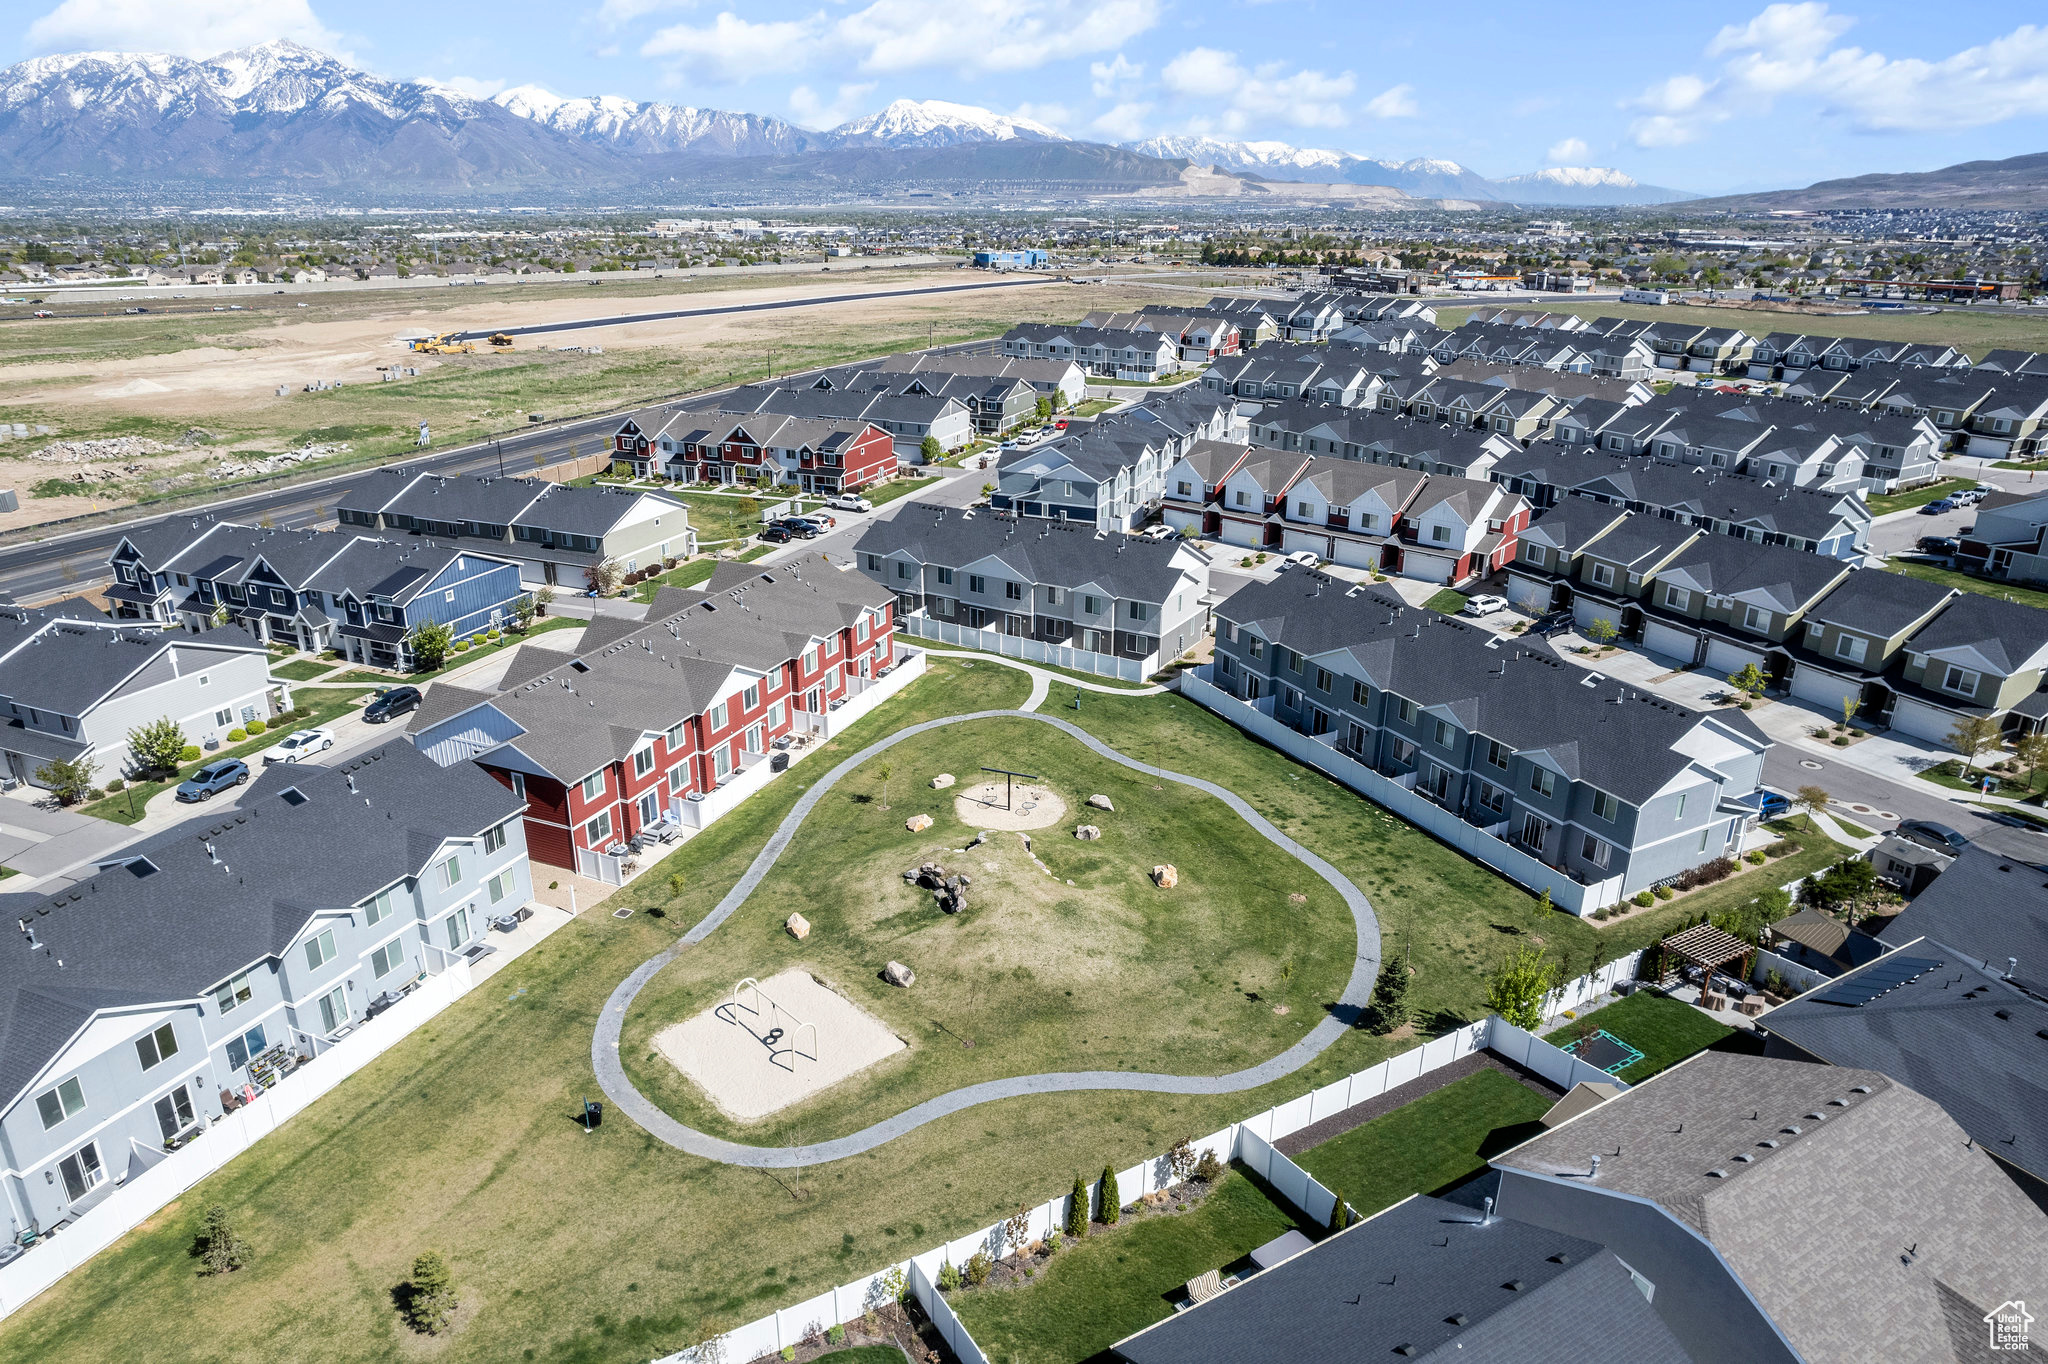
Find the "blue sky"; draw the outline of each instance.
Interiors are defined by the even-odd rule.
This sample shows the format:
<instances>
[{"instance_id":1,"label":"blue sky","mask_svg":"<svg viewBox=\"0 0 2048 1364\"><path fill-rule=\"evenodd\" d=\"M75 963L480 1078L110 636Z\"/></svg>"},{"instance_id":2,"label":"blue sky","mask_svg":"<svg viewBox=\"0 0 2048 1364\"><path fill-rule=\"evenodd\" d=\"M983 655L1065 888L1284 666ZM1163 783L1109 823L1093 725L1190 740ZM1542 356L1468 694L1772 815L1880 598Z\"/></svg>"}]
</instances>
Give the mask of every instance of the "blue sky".
<instances>
[{"instance_id":1,"label":"blue sky","mask_svg":"<svg viewBox=\"0 0 2048 1364\"><path fill-rule=\"evenodd\" d=\"M1320 0L753 0L508 0L392 6L299 0L0 0L0 58L91 48L174 51L197 57L272 37L295 37L388 76L436 78L482 94L529 82L569 95L605 94L769 113L821 128L903 97L952 100L1035 117L1070 135L1110 141L1185 131L1331 148L1386 158L1444 157L1496 176L1560 164L1617 166L1645 182L1707 192L1801 184L1820 178L2048 151L2048 26L2019 23L2032 6L1957 0L1938 5L1817 1L1739 7L1438 3L1400 6Z\"/></svg>"}]
</instances>

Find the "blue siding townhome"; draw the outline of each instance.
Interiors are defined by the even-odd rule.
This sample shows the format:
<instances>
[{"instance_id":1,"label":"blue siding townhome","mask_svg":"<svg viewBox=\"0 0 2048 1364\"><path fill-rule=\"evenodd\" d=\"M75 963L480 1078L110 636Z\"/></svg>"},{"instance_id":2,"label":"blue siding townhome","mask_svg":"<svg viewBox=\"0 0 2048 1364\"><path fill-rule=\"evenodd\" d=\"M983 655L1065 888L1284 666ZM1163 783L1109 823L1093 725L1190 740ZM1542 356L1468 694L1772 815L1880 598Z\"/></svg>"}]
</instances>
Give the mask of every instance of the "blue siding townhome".
<instances>
[{"instance_id":1,"label":"blue siding townhome","mask_svg":"<svg viewBox=\"0 0 2048 1364\"><path fill-rule=\"evenodd\" d=\"M523 906L532 890L517 797L469 764L443 770L401 738L332 767L300 764L265 771L232 810L218 810L133 843L62 889L0 896L7 923L0 955L0 1207L11 1241L76 1223L125 1181L163 1161L265 1089L293 1086L296 1068L350 1042L350 1033L424 983L484 955L487 920Z\"/></svg>"}]
</instances>

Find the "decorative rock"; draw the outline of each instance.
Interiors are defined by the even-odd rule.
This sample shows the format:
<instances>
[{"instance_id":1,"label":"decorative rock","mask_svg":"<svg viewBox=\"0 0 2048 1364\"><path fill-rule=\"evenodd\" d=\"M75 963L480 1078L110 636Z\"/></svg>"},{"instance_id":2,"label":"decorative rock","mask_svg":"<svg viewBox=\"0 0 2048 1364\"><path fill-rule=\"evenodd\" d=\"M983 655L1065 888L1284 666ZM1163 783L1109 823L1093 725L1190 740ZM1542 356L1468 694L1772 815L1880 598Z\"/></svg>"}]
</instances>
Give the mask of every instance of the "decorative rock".
<instances>
[{"instance_id":1,"label":"decorative rock","mask_svg":"<svg viewBox=\"0 0 2048 1364\"><path fill-rule=\"evenodd\" d=\"M947 773L942 773L932 779L929 785L934 789L945 789L954 785L956 780L953 774Z\"/></svg>"},{"instance_id":2,"label":"decorative rock","mask_svg":"<svg viewBox=\"0 0 2048 1364\"><path fill-rule=\"evenodd\" d=\"M967 846L969 850L979 846L987 840L988 836L988 831L984 830L979 830Z\"/></svg>"},{"instance_id":3,"label":"decorative rock","mask_svg":"<svg viewBox=\"0 0 2048 1364\"><path fill-rule=\"evenodd\" d=\"M792 937L799 941L803 941L809 936L811 929L809 922L799 913L792 912L788 917L785 924L786 929Z\"/></svg>"},{"instance_id":4,"label":"decorative rock","mask_svg":"<svg viewBox=\"0 0 2048 1364\"><path fill-rule=\"evenodd\" d=\"M1086 804L1094 808L1112 812L1114 808L1109 798L1097 792L1088 797Z\"/></svg>"},{"instance_id":5,"label":"decorative rock","mask_svg":"<svg viewBox=\"0 0 2048 1364\"><path fill-rule=\"evenodd\" d=\"M1173 888L1177 885L1178 875L1176 867L1171 864L1162 864L1154 867L1151 874L1157 886L1163 889Z\"/></svg>"},{"instance_id":6,"label":"decorative rock","mask_svg":"<svg viewBox=\"0 0 2048 1364\"><path fill-rule=\"evenodd\" d=\"M1082 825L1075 830L1075 837L1080 840L1087 841L1098 840L1101 836L1101 831L1098 826L1090 825Z\"/></svg>"},{"instance_id":7,"label":"decorative rock","mask_svg":"<svg viewBox=\"0 0 2048 1364\"><path fill-rule=\"evenodd\" d=\"M885 979L890 983L902 988L909 988L914 982L915 976L911 969L899 962L893 960L887 963L883 973Z\"/></svg>"},{"instance_id":8,"label":"decorative rock","mask_svg":"<svg viewBox=\"0 0 2048 1364\"><path fill-rule=\"evenodd\" d=\"M912 832L920 832L931 827L934 821L930 814L917 814L906 821L906 828Z\"/></svg>"}]
</instances>

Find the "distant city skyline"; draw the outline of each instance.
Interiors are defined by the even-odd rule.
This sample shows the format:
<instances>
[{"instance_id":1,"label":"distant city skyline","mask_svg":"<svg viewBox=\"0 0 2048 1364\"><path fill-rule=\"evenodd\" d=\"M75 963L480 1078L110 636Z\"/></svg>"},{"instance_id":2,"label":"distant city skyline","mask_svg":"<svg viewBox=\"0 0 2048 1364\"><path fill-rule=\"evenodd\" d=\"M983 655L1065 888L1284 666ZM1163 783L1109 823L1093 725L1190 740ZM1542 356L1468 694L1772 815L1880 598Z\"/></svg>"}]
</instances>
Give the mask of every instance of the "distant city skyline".
<instances>
[{"instance_id":1,"label":"distant city skyline","mask_svg":"<svg viewBox=\"0 0 2048 1364\"><path fill-rule=\"evenodd\" d=\"M948 100L1035 120L1076 138L1113 142L1180 134L1282 142L1385 159L1443 157L1495 178L1558 165L1616 167L1641 181L1708 193L1800 185L1819 179L2048 151L2048 27L2015 23L2015 6L1963 0L1934 9L1894 3L1835 6L1820 0L1712 12L1654 13L1610 3L1501 10L1464 1L1403 10L1302 0L1222 0L1202 6L1168 0L860 0L829 8L771 0L723 10L710 0L586 0L566 6L525 0L398 11L349 9L329 0L33 0L0 35L0 61L82 50L165 51L197 58L275 38L294 38L385 76L432 80L482 97L527 84L570 97L604 95L768 114L816 129L876 111L898 98Z\"/></svg>"}]
</instances>

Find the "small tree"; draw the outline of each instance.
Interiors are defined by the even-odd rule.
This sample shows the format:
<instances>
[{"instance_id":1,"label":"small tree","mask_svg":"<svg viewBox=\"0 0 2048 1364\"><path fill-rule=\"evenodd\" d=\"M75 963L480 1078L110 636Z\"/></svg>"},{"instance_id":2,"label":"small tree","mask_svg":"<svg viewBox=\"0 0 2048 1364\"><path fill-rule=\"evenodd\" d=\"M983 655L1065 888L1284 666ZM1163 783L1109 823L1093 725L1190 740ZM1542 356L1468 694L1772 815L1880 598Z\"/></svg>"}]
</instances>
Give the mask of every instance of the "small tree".
<instances>
[{"instance_id":1,"label":"small tree","mask_svg":"<svg viewBox=\"0 0 2048 1364\"><path fill-rule=\"evenodd\" d=\"M926 464L936 463L944 457L944 447L935 436L927 435L920 441L920 455Z\"/></svg>"},{"instance_id":2,"label":"small tree","mask_svg":"<svg viewBox=\"0 0 2048 1364\"><path fill-rule=\"evenodd\" d=\"M538 607L533 597L523 595L514 606L513 618L516 628L523 633L531 630L537 615Z\"/></svg>"},{"instance_id":3,"label":"small tree","mask_svg":"<svg viewBox=\"0 0 2048 1364\"><path fill-rule=\"evenodd\" d=\"M1074 1176L1069 1204L1064 1221L1064 1234L1071 1238L1079 1238L1086 1235L1088 1227L1089 1190L1077 1171Z\"/></svg>"},{"instance_id":4,"label":"small tree","mask_svg":"<svg viewBox=\"0 0 2048 1364\"><path fill-rule=\"evenodd\" d=\"M92 789L96 760L89 756L82 756L76 759L55 759L37 768L34 774L35 780L50 790L62 806L74 804Z\"/></svg>"},{"instance_id":5,"label":"small tree","mask_svg":"<svg viewBox=\"0 0 2048 1364\"><path fill-rule=\"evenodd\" d=\"M249 1246L236 1233L224 1206L212 1205L205 1214L196 1241L201 1275L215 1276L232 1272L244 1266L250 1256Z\"/></svg>"},{"instance_id":6,"label":"small tree","mask_svg":"<svg viewBox=\"0 0 2048 1364\"><path fill-rule=\"evenodd\" d=\"M2000 726L1997 720L1989 716L1966 716L1957 722L1948 735L1948 742L1964 757L1963 776L1968 777L1977 755L1995 746L2000 740Z\"/></svg>"},{"instance_id":7,"label":"small tree","mask_svg":"<svg viewBox=\"0 0 2048 1364\"><path fill-rule=\"evenodd\" d=\"M1184 1137L1175 1142L1166 1154L1166 1162L1171 1182L1177 1184L1191 1178L1198 1163L1198 1159L1188 1138Z\"/></svg>"},{"instance_id":8,"label":"small tree","mask_svg":"<svg viewBox=\"0 0 2048 1364\"><path fill-rule=\"evenodd\" d=\"M1597 645L1604 648L1612 643L1619 633L1618 628L1612 620L1604 617L1596 617L1586 628L1586 634Z\"/></svg>"},{"instance_id":9,"label":"small tree","mask_svg":"<svg viewBox=\"0 0 2048 1364\"><path fill-rule=\"evenodd\" d=\"M186 737L181 727L167 715L128 732L127 741L130 753L141 768L150 772L170 771L176 768L187 745Z\"/></svg>"},{"instance_id":10,"label":"small tree","mask_svg":"<svg viewBox=\"0 0 2048 1364\"><path fill-rule=\"evenodd\" d=\"M1845 695L1842 699L1841 703L1843 718L1841 724L1841 729L1846 731L1850 728L1854 715L1861 707L1861 702L1855 695Z\"/></svg>"},{"instance_id":11,"label":"small tree","mask_svg":"<svg viewBox=\"0 0 2048 1364\"><path fill-rule=\"evenodd\" d=\"M616 558L608 557L586 566L585 575L588 585L601 596L608 596L618 591L625 577L625 568Z\"/></svg>"},{"instance_id":12,"label":"small tree","mask_svg":"<svg viewBox=\"0 0 2048 1364\"><path fill-rule=\"evenodd\" d=\"M444 663L453 644L454 634L452 626L446 622L422 621L405 638L411 654L413 668L418 671L433 671Z\"/></svg>"},{"instance_id":13,"label":"small tree","mask_svg":"<svg viewBox=\"0 0 2048 1364\"><path fill-rule=\"evenodd\" d=\"M1796 803L1805 813L1805 826L1810 832L1813 827L1813 814L1824 812L1831 800L1831 796L1825 788L1811 784L1798 788Z\"/></svg>"},{"instance_id":14,"label":"small tree","mask_svg":"<svg viewBox=\"0 0 2048 1364\"><path fill-rule=\"evenodd\" d=\"M1047 421L1051 418L1053 410L1051 399L1041 396L1037 401L1035 407L1035 414L1038 421L1042 423Z\"/></svg>"},{"instance_id":15,"label":"small tree","mask_svg":"<svg viewBox=\"0 0 2048 1364\"><path fill-rule=\"evenodd\" d=\"M1729 675L1728 681L1738 691L1752 698L1760 697L1768 684L1768 675L1754 663L1750 663L1737 673Z\"/></svg>"},{"instance_id":16,"label":"small tree","mask_svg":"<svg viewBox=\"0 0 2048 1364\"><path fill-rule=\"evenodd\" d=\"M1105 1165L1101 1176L1099 1220L1106 1225L1115 1225L1120 1221L1121 1205L1117 1174L1111 1166Z\"/></svg>"},{"instance_id":17,"label":"small tree","mask_svg":"<svg viewBox=\"0 0 2048 1364\"><path fill-rule=\"evenodd\" d=\"M1017 1211L1005 1219L1002 1224L1004 1251L1009 1254L1020 1253L1027 1244L1029 1236L1029 1209L1021 1206Z\"/></svg>"},{"instance_id":18,"label":"small tree","mask_svg":"<svg viewBox=\"0 0 2048 1364\"><path fill-rule=\"evenodd\" d=\"M2048 732L2038 730L2021 736L2015 743L2016 759L2025 769L2028 775L2028 790L2032 790L2038 768L2044 763L2048 763Z\"/></svg>"},{"instance_id":19,"label":"small tree","mask_svg":"<svg viewBox=\"0 0 2048 1364\"><path fill-rule=\"evenodd\" d=\"M1351 1210L1341 1191L1333 1190L1334 1202L1326 1226L1327 1231L1332 1234L1341 1231L1351 1223Z\"/></svg>"},{"instance_id":20,"label":"small tree","mask_svg":"<svg viewBox=\"0 0 2048 1364\"><path fill-rule=\"evenodd\" d=\"M1372 1031L1382 1036L1395 1031L1408 1021L1409 1007L1405 998L1409 982L1407 969L1403 961L1391 960L1383 964L1374 986L1372 1008Z\"/></svg>"},{"instance_id":21,"label":"small tree","mask_svg":"<svg viewBox=\"0 0 2048 1364\"><path fill-rule=\"evenodd\" d=\"M982 486L980 495L984 501L990 498L996 490L996 485L992 482L985 482Z\"/></svg>"},{"instance_id":22,"label":"small tree","mask_svg":"<svg viewBox=\"0 0 2048 1364\"><path fill-rule=\"evenodd\" d=\"M415 1258L406 1287L404 1316L414 1330L426 1334L437 1334L446 1327L448 1318L457 1304L449 1266L438 1252L429 1250Z\"/></svg>"},{"instance_id":23,"label":"small tree","mask_svg":"<svg viewBox=\"0 0 2048 1364\"><path fill-rule=\"evenodd\" d=\"M882 809L886 810L890 808L888 798L888 784L893 774L893 768L891 764L884 762L878 769L882 787Z\"/></svg>"},{"instance_id":24,"label":"small tree","mask_svg":"<svg viewBox=\"0 0 2048 1364\"><path fill-rule=\"evenodd\" d=\"M1534 947L1520 947L1508 954L1496 968L1489 981L1486 1001L1489 1009L1513 1025L1532 1032L1542 1024L1541 1002L1553 986L1554 968L1543 949Z\"/></svg>"}]
</instances>

